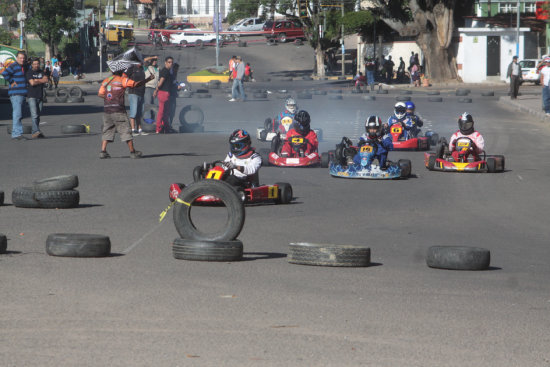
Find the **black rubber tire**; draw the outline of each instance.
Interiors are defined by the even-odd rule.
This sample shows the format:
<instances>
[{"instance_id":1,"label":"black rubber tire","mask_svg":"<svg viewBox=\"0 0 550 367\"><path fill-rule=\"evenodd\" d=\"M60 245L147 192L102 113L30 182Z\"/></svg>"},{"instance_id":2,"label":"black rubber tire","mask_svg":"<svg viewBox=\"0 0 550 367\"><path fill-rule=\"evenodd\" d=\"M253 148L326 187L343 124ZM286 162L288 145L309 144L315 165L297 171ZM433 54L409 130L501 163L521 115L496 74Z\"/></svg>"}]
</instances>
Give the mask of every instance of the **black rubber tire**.
<instances>
[{"instance_id":1,"label":"black rubber tire","mask_svg":"<svg viewBox=\"0 0 550 367\"><path fill-rule=\"evenodd\" d=\"M79 191L73 190L57 190L55 191L50 191L35 192L35 197L36 201L38 201L40 208L53 209L61 209L74 208L78 207L79 203Z\"/></svg>"},{"instance_id":2,"label":"black rubber tire","mask_svg":"<svg viewBox=\"0 0 550 367\"><path fill-rule=\"evenodd\" d=\"M62 125L61 128L61 133L66 134L73 134L86 133L86 127L83 125Z\"/></svg>"},{"instance_id":3,"label":"black rubber tire","mask_svg":"<svg viewBox=\"0 0 550 367\"><path fill-rule=\"evenodd\" d=\"M434 90L433 91L429 91L428 90L427 95L440 95L440 91Z\"/></svg>"},{"instance_id":4,"label":"black rubber tire","mask_svg":"<svg viewBox=\"0 0 550 367\"><path fill-rule=\"evenodd\" d=\"M277 41L283 43L285 43L287 40L286 33L282 32L277 35Z\"/></svg>"},{"instance_id":5,"label":"black rubber tire","mask_svg":"<svg viewBox=\"0 0 550 367\"><path fill-rule=\"evenodd\" d=\"M81 98L83 97L83 93L81 88L77 86L73 86L69 91L69 92L68 96L71 97Z\"/></svg>"},{"instance_id":6,"label":"black rubber tire","mask_svg":"<svg viewBox=\"0 0 550 367\"><path fill-rule=\"evenodd\" d=\"M377 94L388 94L388 90L380 89L377 91Z\"/></svg>"},{"instance_id":7,"label":"black rubber tire","mask_svg":"<svg viewBox=\"0 0 550 367\"><path fill-rule=\"evenodd\" d=\"M431 146L435 146L438 143L439 139L439 135L437 133L433 133L429 138L430 144Z\"/></svg>"},{"instance_id":8,"label":"black rubber tire","mask_svg":"<svg viewBox=\"0 0 550 367\"><path fill-rule=\"evenodd\" d=\"M79 183L77 175L61 175L39 180L33 181L33 190L36 192L55 190L71 190L78 186Z\"/></svg>"},{"instance_id":9,"label":"black rubber tire","mask_svg":"<svg viewBox=\"0 0 550 367\"><path fill-rule=\"evenodd\" d=\"M193 93L189 91L179 91L178 94L178 98L191 98L193 95Z\"/></svg>"},{"instance_id":10,"label":"black rubber tire","mask_svg":"<svg viewBox=\"0 0 550 367\"><path fill-rule=\"evenodd\" d=\"M262 141L266 141L267 137L267 132L264 128L261 132L260 130L259 136L259 140Z\"/></svg>"},{"instance_id":11,"label":"black rubber tire","mask_svg":"<svg viewBox=\"0 0 550 367\"><path fill-rule=\"evenodd\" d=\"M48 235L46 242L46 253L51 256L68 257L82 257L86 258L93 257L105 257L110 255L111 251L111 246L110 237L103 235L67 233L56 233Z\"/></svg>"},{"instance_id":12,"label":"black rubber tire","mask_svg":"<svg viewBox=\"0 0 550 367\"><path fill-rule=\"evenodd\" d=\"M328 168L329 164L329 156L328 152L326 153L322 153L321 156L321 162L320 164L321 168Z\"/></svg>"},{"instance_id":13,"label":"black rubber tire","mask_svg":"<svg viewBox=\"0 0 550 367\"><path fill-rule=\"evenodd\" d=\"M278 191L278 196L276 200L274 201L278 204L287 204L291 202L293 197L293 193L292 186L288 183L283 183L279 182L275 184L278 185L279 190Z\"/></svg>"},{"instance_id":14,"label":"black rubber tire","mask_svg":"<svg viewBox=\"0 0 550 367\"><path fill-rule=\"evenodd\" d=\"M369 96L363 96L362 99L368 101L375 101L376 99L376 97L374 96L367 95Z\"/></svg>"},{"instance_id":15,"label":"black rubber tire","mask_svg":"<svg viewBox=\"0 0 550 367\"><path fill-rule=\"evenodd\" d=\"M195 43L195 47L200 49L204 48L204 44L203 40L196 40Z\"/></svg>"},{"instance_id":16,"label":"black rubber tire","mask_svg":"<svg viewBox=\"0 0 550 367\"><path fill-rule=\"evenodd\" d=\"M261 149L260 149L259 153L262 159L262 166L270 166L269 158L270 150L265 148Z\"/></svg>"},{"instance_id":17,"label":"black rubber tire","mask_svg":"<svg viewBox=\"0 0 550 367\"><path fill-rule=\"evenodd\" d=\"M433 246L428 249L426 260L428 266L434 268L454 270L485 270L489 268L490 262L490 251L484 248L461 246Z\"/></svg>"},{"instance_id":18,"label":"black rubber tire","mask_svg":"<svg viewBox=\"0 0 550 367\"><path fill-rule=\"evenodd\" d=\"M31 134L32 132L32 126L28 125L23 125L22 128L22 134ZM7 133L11 135L12 131L12 127L13 126L9 125L7 127Z\"/></svg>"},{"instance_id":19,"label":"black rubber tire","mask_svg":"<svg viewBox=\"0 0 550 367\"><path fill-rule=\"evenodd\" d=\"M0 206L4 204L4 200L5 196L3 191L0 191Z\"/></svg>"},{"instance_id":20,"label":"black rubber tire","mask_svg":"<svg viewBox=\"0 0 550 367\"><path fill-rule=\"evenodd\" d=\"M301 92L297 94L297 98L300 99L312 99L312 94L310 93L305 92Z\"/></svg>"},{"instance_id":21,"label":"black rubber tire","mask_svg":"<svg viewBox=\"0 0 550 367\"><path fill-rule=\"evenodd\" d=\"M436 160L436 156L434 155L430 155L428 161L428 170L434 170Z\"/></svg>"},{"instance_id":22,"label":"black rubber tire","mask_svg":"<svg viewBox=\"0 0 550 367\"><path fill-rule=\"evenodd\" d=\"M470 98L459 98L458 101L460 103L472 103L472 99Z\"/></svg>"},{"instance_id":23,"label":"black rubber tire","mask_svg":"<svg viewBox=\"0 0 550 367\"><path fill-rule=\"evenodd\" d=\"M494 159L495 158L489 157L486 159L487 167L487 171L490 173L495 173L496 171L496 163Z\"/></svg>"},{"instance_id":24,"label":"black rubber tire","mask_svg":"<svg viewBox=\"0 0 550 367\"><path fill-rule=\"evenodd\" d=\"M505 169L505 157L502 155L491 155L490 158L492 158L495 162L495 172L503 172Z\"/></svg>"},{"instance_id":25,"label":"black rubber tire","mask_svg":"<svg viewBox=\"0 0 550 367\"><path fill-rule=\"evenodd\" d=\"M273 127L273 119L268 117L264 121L264 129L267 131L271 131Z\"/></svg>"},{"instance_id":26,"label":"black rubber tire","mask_svg":"<svg viewBox=\"0 0 550 367\"><path fill-rule=\"evenodd\" d=\"M44 89L44 92L46 96L51 97L55 97L56 91L57 90L54 90Z\"/></svg>"},{"instance_id":27,"label":"black rubber tire","mask_svg":"<svg viewBox=\"0 0 550 367\"><path fill-rule=\"evenodd\" d=\"M412 162L408 159L400 159L398 162L398 164L401 169L401 176L402 178L406 178L410 177L412 169Z\"/></svg>"},{"instance_id":28,"label":"black rubber tire","mask_svg":"<svg viewBox=\"0 0 550 367\"><path fill-rule=\"evenodd\" d=\"M253 96L256 99L267 99L268 97L267 93L254 93Z\"/></svg>"},{"instance_id":29,"label":"black rubber tire","mask_svg":"<svg viewBox=\"0 0 550 367\"><path fill-rule=\"evenodd\" d=\"M12 203L15 207L26 208L39 208L40 206L39 202L35 198L35 192L29 187L22 187L16 188L12 191Z\"/></svg>"},{"instance_id":30,"label":"black rubber tire","mask_svg":"<svg viewBox=\"0 0 550 367\"><path fill-rule=\"evenodd\" d=\"M470 90L466 89L464 89L460 88L455 91L455 95L458 96L467 96L470 92Z\"/></svg>"},{"instance_id":31,"label":"black rubber tire","mask_svg":"<svg viewBox=\"0 0 550 367\"><path fill-rule=\"evenodd\" d=\"M212 98L212 95L210 94L196 94L196 97L199 98L205 99L208 98Z\"/></svg>"},{"instance_id":32,"label":"black rubber tire","mask_svg":"<svg viewBox=\"0 0 550 367\"><path fill-rule=\"evenodd\" d=\"M174 205L174 209L173 218L176 229L182 238L192 239L202 241L230 241L236 239L240 233L244 224L245 218L245 213L244 204L237 192L234 188L225 182L216 180L202 180L185 187L182 191L179 198L190 205L183 204L178 202ZM191 206L195 199L204 195L213 195L220 199L225 205L229 212L228 219L223 228L217 232L211 233L205 233L199 230L193 225L190 214Z\"/></svg>"},{"instance_id":33,"label":"black rubber tire","mask_svg":"<svg viewBox=\"0 0 550 367\"><path fill-rule=\"evenodd\" d=\"M402 102L410 101L411 99L411 97L407 96L396 96L395 99L397 101L404 101Z\"/></svg>"},{"instance_id":34,"label":"black rubber tire","mask_svg":"<svg viewBox=\"0 0 550 367\"><path fill-rule=\"evenodd\" d=\"M400 91L400 94L405 95L409 95L413 94L413 92L409 90L404 90Z\"/></svg>"},{"instance_id":35,"label":"black rubber tire","mask_svg":"<svg viewBox=\"0 0 550 367\"><path fill-rule=\"evenodd\" d=\"M311 81L314 79L310 76L304 76L303 75L302 80L307 81Z\"/></svg>"},{"instance_id":36,"label":"black rubber tire","mask_svg":"<svg viewBox=\"0 0 550 367\"><path fill-rule=\"evenodd\" d=\"M195 93L199 94L203 93L201 94L206 94L210 91L207 89L198 89L194 91L196 92Z\"/></svg>"},{"instance_id":37,"label":"black rubber tire","mask_svg":"<svg viewBox=\"0 0 550 367\"><path fill-rule=\"evenodd\" d=\"M327 95L327 91L325 90L315 90L311 92L315 95Z\"/></svg>"},{"instance_id":38,"label":"black rubber tire","mask_svg":"<svg viewBox=\"0 0 550 367\"><path fill-rule=\"evenodd\" d=\"M331 100L341 100L343 99L342 95L329 95L328 99Z\"/></svg>"},{"instance_id":39,"label":"black rubber tire","mask_svg":"<svg viewBox=\"0 0 550 367\"><path fill-rule=\"evenodd\" d=\"M239 41L238 46L239 47L247 47L247 42L245 41Z\"/></svg>"},{"instance_id":40,"label":"black rubber tire","mask_svg":"<svg viewBox=\"0 0 550 367\"><path fill-rule=\"evenodd\" d=\"M54 102L57 103L66 103L68 101L68 97L64 96L65 97L55 97Z\"/></svg>"},{"instance_id":41,"label":"black rubber tire","mask_svg":"<svg viewBox=\"0 0 550 367\"><path fill-rule=\"evenodd\" d=\"M293 264L323 266L346 267L365 267L370 265L371 253L370 248L362 246L346 245L318 244L310 243L289 243L288 262Z\"/></svg>"},{"instance_id":42,"label":"black rubber tire","mask_svg":"<svg viewBox=\"0 0 550 367\"><path fill-rule=\"evenodd\" d=\"M57 97L68 97L69 95L69 89L65 87L61 87L56 90L55 95Z\"/></svg>"},{"instance_id":43,"label":"black rubber tire","mask_svg":"<svg viewBox=\"0 0 550 367\"><path fill-rule=\"evenodd\" d=\"M200 166L196 166L193 170L193 178L194 182L197 182L203 179L203 166L199 165Z\"/></svg>"},{"instance_id":44,"label":"black rubber tire","mask_svg":"<svg viewBox=\"0 0 550 367\"><path fill-rule=\"evenodd\" d=\"M199 106L195 105L187 105L182 108L179 114L179 120L181 126L186 128L186 130L191 130L191 125L202 125L204 121L204 112ZM194 120L186 120L186 114L192 111L197 114L197 118Z\"/></svg>"},{"instance_id":45,"label":"black rubber tire","mask_svg":"<svg viewBox=\"0 0 550 367\"><path fill-rule=\"evenodd\" d=\"M443 98L441 97L429 97L428 100L430 102L442 102L443 100Z\"/></svg>"},{"instance_id":46,"label":"black rubber tire","mask_svg":"<svg viewBox=\"0 0 550 367\"><path fill-rule=\"evenodd\" d=\"M176 259L198 261L237 261L242 260L243 254L243 245L240 240L222 241L203 241L191 240L180 238L176 238L173 243L172 249L173 251L173 257Z\"/></svg>"},{"instance_id":47,"label":"black rubber tire","mask_svg":"<svg viewBox=\"0 0 550 367\"><path fill-rule=\"evenodd\" d=\"M84 98L82 97L68 97L66 102L69 103L82 103L84 102Z\"/></svg>"},{"instance_id":48,"label":"black rubber tire","mask_svg":"<svg viewBox=\"0 0 550 367\"><path fill-rule=\"evenodd\" d=\"M329 90L329 94L342 94L342 90L340 89L336 89L332 90Z\"/></svg>"},{"instance_id":49,"label":"black rubber tire","mask_svg":"<svg viewBox=\"0 0 550 367\"><path fill-rule=\"evenodd\" d=\"M151 124L143 122L142 121L141 128L142 126L142 131L146 133L152 133L156 132L156 123L151 123Z\"/></svg>"},{"instance_id":50,"label":"black rubber tire","mask_svg":"<svg viewBox=\"0 0 550 367\"><path fill-rule=\"evenodd\" d=\"M482 91L481 96L494 96L494 91L489 91L485 92L483 92Z\"/></svg>"},{"instance_id":51,"label":"black rubber tire","mask_svg":"<svg viewBox=\"0 0 550 367\"><path fill-rule=\"evenodd\" d=\"M7 238L4 234L0 234L0 254L2 254L6 252L7 248Z\"/></svg>"},{"instance_id":52,"label":"black rubber tire","mask_svg":"<svg viewBox=\"0 0 550 367\"><path fill-rule=\"evenodd\" d=\"M271 38L267 39L267 45L270 46L277 46L278 44L277 40L274 38Z\"/></svg>"},{"instance_id":53,"label":"black rubber tire","mask_svg":"<svg viewBox=\"0 0 550 367\"><path fill-rule=\"evenodd\" d=\"M207 84L210 89L220 89L221 87L221 81L219 80L210 80Z\"/></svg>"},{"instance_id":54,"label":"black rubber tire","mask_svg":"<svg viewBox=\"0 0 550 367\"><path fill-rule=\"evenodd\" d=\"M280 137L278 136L274 136L271 142L271 152L276 152L274 153L278 154L280 153L279 151L282 146L282 142Z\"/></svg>"},{"instance_id":55,"label":"black rubber tire","mask_svg":"<svg viewBox=\"0 0 550 367\"><path fill-rule=\"evenodd\" d=\"M436 145L435 148L435 157L438 158L443 158L443 156L445 149L445 142L440 140Z\"/></svg>"}]
</instances>

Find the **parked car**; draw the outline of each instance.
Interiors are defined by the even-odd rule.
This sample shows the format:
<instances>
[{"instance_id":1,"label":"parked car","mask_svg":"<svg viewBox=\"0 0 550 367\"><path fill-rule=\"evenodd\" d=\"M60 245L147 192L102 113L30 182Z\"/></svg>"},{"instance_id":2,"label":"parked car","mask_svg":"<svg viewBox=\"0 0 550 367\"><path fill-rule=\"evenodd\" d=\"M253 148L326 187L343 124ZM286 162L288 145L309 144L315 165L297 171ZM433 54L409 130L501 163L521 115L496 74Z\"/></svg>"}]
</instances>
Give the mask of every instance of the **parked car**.
<instances>
[{"instance_id":1,"label":"parked car","mask_svg":"<svg viewBox=\"0 0 550 367\"><path fill-rule=\"evenodd\" d=\"M540 84L540 75L537 70L537 66L541 60L533 59L526 59L519 62L521 68L522 74L523 82L533 82L538 85Z\"/></svg>"},{"instance_id":2,"label":"parked car","mask_svg":"<svg viewBox=\"0 0 550 367\"><path fill-rule=\"evenodd\" d=\"M245 18L232 25L228 29L228 31L242 32L253 31L262 31L265 23L265 21L260 18Z\"/></svg>"},{"instance_id":3,"label":"parked car","mask_svg":"<svg viewBox=\"0 0 550 367\"><path fill-rule=\"evenodd\" d=\"M107 20L104 24L102 31L106 38L107 43L118 43L124 39L130 41L134 40L133 23L132 21L118 20Z\"/></svg>"},{"instance_id":4,"label":"parked car","mask_svg":"<svg viewBox=\"0 0 550 367\"><path fill-rule=\"evenodd\" d=\"M216 33L202 31L202 30L197 28L193 28L183 32L171 34L170 43L177 44L181 46L185 46L189 44L193 44L197 46L201 46L205 43L216 43Z\"/></svg>"},{"instance_id":5,"label":"parked car","mask_svg":"<svg viewBox=\"0 0 550 367\"><path fill-rule=\"evenodd\" d=\"M268 20L264 25L263 30L267 33L265 35L267 39L275 39L278 41L283 43L291 39L306 39L302 25L298 20Z\"/></svg>"},{"instance_id":6,"label":"parked car","mask_svg":"<svg viewBox=\"0 0 550 367\"><path fill-rule=\"evenodd\" d=\"M165 26L163 31L160 32L162 38L162 42L166 42L164 43L170 42L171 36L179 31L187 29L195 29L195 25L191 23L186 22L184 23L172 23ZM153 35L153 31L152 31L149 36L149 40L151 40Z\"/></svg>"}]
</instances>

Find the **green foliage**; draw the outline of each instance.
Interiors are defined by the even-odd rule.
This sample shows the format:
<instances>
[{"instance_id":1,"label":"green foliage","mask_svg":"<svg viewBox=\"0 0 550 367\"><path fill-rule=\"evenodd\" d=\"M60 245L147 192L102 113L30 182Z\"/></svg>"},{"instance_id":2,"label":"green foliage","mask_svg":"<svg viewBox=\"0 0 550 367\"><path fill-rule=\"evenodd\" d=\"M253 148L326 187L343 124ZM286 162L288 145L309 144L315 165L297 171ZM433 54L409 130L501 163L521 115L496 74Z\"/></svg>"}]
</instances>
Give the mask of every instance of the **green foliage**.
<instances>
[{"instance_id":1,"label":"green foliage","mask_svg":"<svg viewBox=\"0 0 550 367\"><path fill-rule=\"evenodd\" d=\"M230 10L227 18L229 23L232 24L241 19L244 18L255 16L258 10L260 4L260 0L231 0Z\"/></svg>"},{"instance_id":2,"label":"green foliage","mask_svg":"<svg viewBox=\"0 0 550 367\"><path fill-rule=\"evenodd\" d=\"M12 44L12 42L14 39L14 35L10 32L4 29L5 28L0 28L0 44L8 45L8 46Z\"/></svg>"},{"instance_id":3,"label":"green foliage","mask_svg":"<svg viewBox=\"0 0 550 367\"><path fill-rule=\"evenodd\" d=\"M129 47L128 46L129 40L127 39L122 39L120 42L120 48L121 48L123 52L127 51Z\"/></svg>"},{"instance_id":4,"label":"green foliage","mask_svg":"<svg viewBox=\"0 0 550 367\"><path fill-rule=\"evenodd\" d=\"M344 19L340 18L340 23L344 24L345 33L348 34L358 33L362 33L368 28L376 21L374 16L368 11L359 11L357 12L352 12L345 14Z\"/></svg>"},{"instance_id":5,"label":"green foliage","mask_svg":"<svg viewBox=\"0 0 550 367\"><path fill-rule=\"evenodd\" d=\"M0 3L0 16L11 16L15 15L18 11L20 2L16 0L1 0Z\"/></svg>"},{"instance_id":6,"label":"green foliage","mask_svg":"<svg viewBox=\"0 0 550 367\"><path fill-rule=\"evenodd\" d=\"M37 0L28 8L28 19L26 24L29 31L36 33L43 42L50 45L59 43L63 35L63 31L72 31L75 27L74 19L76 15L74 8L74 0Z\"/></svg>"}]
</instances>

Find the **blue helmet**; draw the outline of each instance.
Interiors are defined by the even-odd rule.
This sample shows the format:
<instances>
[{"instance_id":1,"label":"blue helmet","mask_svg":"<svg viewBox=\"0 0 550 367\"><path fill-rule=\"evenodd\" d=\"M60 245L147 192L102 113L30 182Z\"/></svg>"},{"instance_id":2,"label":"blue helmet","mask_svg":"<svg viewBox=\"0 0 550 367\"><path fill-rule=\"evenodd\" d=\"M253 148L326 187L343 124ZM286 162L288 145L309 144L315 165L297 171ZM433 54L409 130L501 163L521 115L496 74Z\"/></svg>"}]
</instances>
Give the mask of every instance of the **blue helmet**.
<instances>
[{"instance_id":1,"label":"blue helmet","mask_svg":"<svg viewBox=\"0 0 550 367\"><path fill-rule=\"evenodd\" d=\"M405 103L406 107L408 113L409 110L413 112L410 113L414 113L415 111L415 106L413 102L412 101L408 101Z\"/></svg>"}]
</instances>

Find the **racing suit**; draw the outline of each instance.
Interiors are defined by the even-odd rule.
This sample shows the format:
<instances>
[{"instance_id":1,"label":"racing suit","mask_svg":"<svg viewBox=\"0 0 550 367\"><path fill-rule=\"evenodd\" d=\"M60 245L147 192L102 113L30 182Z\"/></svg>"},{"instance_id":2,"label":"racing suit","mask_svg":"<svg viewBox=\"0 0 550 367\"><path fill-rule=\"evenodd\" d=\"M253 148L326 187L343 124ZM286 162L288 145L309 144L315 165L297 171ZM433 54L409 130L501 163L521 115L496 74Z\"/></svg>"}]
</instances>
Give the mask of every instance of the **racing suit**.
<instances>
[{"instance_id":1,"label":"racing suit","mask_svg":"<svg viewBox=\"0 0 550 367\"><path fill-rule=\"evenodd\" d=\"M386 131L384 133L388 131L391 126L395 124L400 124L403 129L403 135L407 140L407 122L409 118L410 117L406 115L402 118L398 118L395 114L388 118L388 122L387 123L384 127Z\"/></svg>"},{"instance_id":2,"label":"racing suit","mask_svg":"<svg viewBox=\"0 0 550 367\"><path fill-rule=\"evenodd\" d=\"M292 147L290 143L292 137L302 137L305 141L306 146L304 152L305 156L318 151L318 141L316 133L312 129L305 136L299 133L294 129L290 129L286 135L286 138L283 146L281 150L281 155L288 157L300 157L299 152L295 152Z\"/></svg>"},{"instance_id":3,"label":"racing suit","mask_svg":"<svg viewBox=\"0 0 550 367\"><path fill-rule=\"evenodd\" d=\"M367 168L370 169L371 164L374 159L378 159L380 168L385 169L387 157L389 151L393 150L393 144L391 136L387 134L379 138L370 138L367 134L363 134L359 140L358 146L360 147L363 145L368 144L376 147L376 151L370 158L368 162ZM354 164L361 165L361 157L359 151L355 156L353 160Z\"/></svg>"},{"instance_id":4,"label":"racing suit","mask_svg":"<svg viewBox=\"0 0 550 367\"><path fill-rule=\"evenodd\" d=\"M275 120L272 128L274 133L280 131L282 135L287 133L287 132L281 123L281 120L286 117L291 117L289 118L294 119L295 113L292 113L286 109L278 115Z\"/></svg>"},{"instance_id":5,"label":"racing suit","mask_svg":"<svg viewBox=\"0 0 550 367\"><path fill-rule=\"evenodd\" d=\"M477 161L481 160L479 155L483 152L484 148L484 140L482 136L479 132L475 131L473 133L466 135L457 130L452 136L449 143L449 149L455 162L460 162L460 156L464 156L464 160L467 160L471 152L473 155L475 160ZM473 151L467 151L465 152L457 151L456 144L457 139L462 137L466 137L471 139L474 144Z\"/></svg>"},{"instance_id":6,"label":"racing suit","mask_svg":"<svg viewBox=\"0 0 550 367\"><path fill-rule=\"evenodd\" d=\"M417 115L413 114L408 114L406 119L405 122L405 139L408 140L408 139L417 137L420 132L420 127L424 126L423 125L423 122Z\"/></svg>"},{"instance_id":7,"label":"racing suit","mask_svg":"<svg viewBox=\"0 0 550 367\"><path fill-rule=\"evenodd\" d=\"M228 154L224 160L224 162L229 162L235 167L231 169L231 173L225 181L231 185L244 188L249 183L253 183L261 166L262 162L261 156L252 149L250 151L238 157L230 152Z\"/></svg>"}]
</instances>

